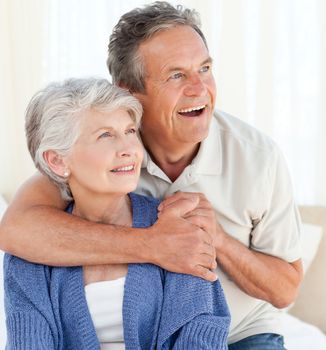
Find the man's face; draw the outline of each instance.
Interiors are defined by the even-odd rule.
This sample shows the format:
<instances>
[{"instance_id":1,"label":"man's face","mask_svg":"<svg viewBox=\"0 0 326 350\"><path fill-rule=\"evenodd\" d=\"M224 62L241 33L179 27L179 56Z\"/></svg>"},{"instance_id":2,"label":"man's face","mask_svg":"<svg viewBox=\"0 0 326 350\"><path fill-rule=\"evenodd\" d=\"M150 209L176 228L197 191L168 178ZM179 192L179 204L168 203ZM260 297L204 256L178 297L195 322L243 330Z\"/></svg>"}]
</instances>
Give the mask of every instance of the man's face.
<instances>
[{"instance_id":1,"label":"man's face","mask_svg":"<svg viewBox=\"0 0 326 350\"><path fill-rule=\"evenodd\" d=\"M197 32L189 26L177 26L160 32L142 44L139 49L145 68L146 94L135 93L135 95L143 105L144 111L141 129L143 139L146 146L152 148L157 146L176 151L195 146L207 136L215 102L216 90L215 83L212 73L212 62L205 44Z\"/></svg>"}]
</instances>

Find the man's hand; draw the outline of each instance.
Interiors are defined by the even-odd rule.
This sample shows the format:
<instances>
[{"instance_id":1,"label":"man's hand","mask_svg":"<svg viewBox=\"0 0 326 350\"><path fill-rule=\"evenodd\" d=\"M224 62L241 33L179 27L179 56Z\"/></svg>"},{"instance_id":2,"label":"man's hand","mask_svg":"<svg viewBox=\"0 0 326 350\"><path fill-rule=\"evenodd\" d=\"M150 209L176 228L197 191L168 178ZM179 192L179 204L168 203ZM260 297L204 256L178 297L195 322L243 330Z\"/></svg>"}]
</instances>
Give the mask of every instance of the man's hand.
<instances>
[{"instance_id":1,"label":"man's hand","mask_svg":"<svg viewBox=\"0 0 326 350\"><path fill-rule=\"evenodd\" d=\"M199 198L196 194L190 195L182 197L176 194L175 200L171 201L169 197L169 203L165 207L164 202L160 207L159 220L148 230L154 230L153 234L148 235L145 243L151 247L152 255L152 263L156 264L170 271L189 274L203 278L209 281L214 281L218 278L212 271L216 266L216 262L215 249L212 245L212 241L211 237L206 231L182 217L195 209L199 203Z\"/></svg>"},{"instance_id":2,"label":"man's hand","mask_svg":"<svg viewBox=\"0 0 326 350\"><path fill-rule=\"evenodd\" d=\"M161 204L159 208L160 212L167 210L172 207L181 202L194 201L198 203L193 209L186 212L182 217L189 222L205 231L210 237L210 245L216 248L221 241L225 234L222 228L218 223L215 211L211 204L207 199L204 194L200 193L179 192L171 196L167 197Z\"/></svg>"},{"instance_id":3,"label":"man's hand","mask_svg":"<svg viewBox=\"0 0 326 350\"><path fill-rule=\"evenodd\" d=\"M191 274L205 279L211 281L215 281L218 277L212 272L216 267L216 259L214 243L214 235L210 231L213 224L211 208L204 204L204 198L197 194L187 193L184 194L178 193L163 202L160 206L159 220L151 228L156 231L150 235L150 240L146 243L152 247L153 258L152 262L166 269L174 272ZM215 213L214 215L215 225L216 225Z\"/></svg>"}]
</instances>

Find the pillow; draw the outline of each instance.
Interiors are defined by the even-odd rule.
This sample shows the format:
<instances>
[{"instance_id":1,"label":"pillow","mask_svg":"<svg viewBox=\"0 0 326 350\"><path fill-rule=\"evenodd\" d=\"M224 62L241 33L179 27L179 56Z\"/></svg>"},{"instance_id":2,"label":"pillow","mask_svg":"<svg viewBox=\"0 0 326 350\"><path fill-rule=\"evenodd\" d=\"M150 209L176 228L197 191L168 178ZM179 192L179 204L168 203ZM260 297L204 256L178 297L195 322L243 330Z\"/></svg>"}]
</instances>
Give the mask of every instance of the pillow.
<instances>
[{"instance_id":1,"label":"pillow","mask_svg":"<svg viewBox=\"0 0 326 350\"><path fill-rule=\"evenodd\" d=\"M322 227L320 226L304 223L302 225L301 239L302 253L302 258L304 273L306 273L310 266L317 252L322 236Z\"/></svg>"},{"instance_id":2,"label":"pillow","mask_svg":"<svg viewBox=\"0 0 326 350\"><path fill-rule=\"evenodd\" d=\"M283 332L286 349L291 350L304 350L309 349L318 350L322 350L326 349L326 336L320 329L315 326L311 324L306 323L291 315L287 314L283 314L281 320L283 328Z\"/></svg>"}]
</instances>

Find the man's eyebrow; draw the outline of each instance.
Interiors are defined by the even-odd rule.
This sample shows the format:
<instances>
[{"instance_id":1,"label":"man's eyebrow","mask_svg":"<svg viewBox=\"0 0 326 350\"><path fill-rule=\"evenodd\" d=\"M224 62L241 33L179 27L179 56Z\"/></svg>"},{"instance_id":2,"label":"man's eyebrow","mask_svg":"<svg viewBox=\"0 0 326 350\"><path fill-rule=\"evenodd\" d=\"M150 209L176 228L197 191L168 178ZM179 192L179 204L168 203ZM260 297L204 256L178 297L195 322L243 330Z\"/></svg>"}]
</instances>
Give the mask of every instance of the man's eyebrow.
<instances>
[{"instance_id":1,"label":"man's eyebrow","mask_svg":"<svg viewBox=\"0 0 326 350\"><path fill-rule=\"evenodd\" d=\"M207 59L203 61L201 65L203 65L209 63L211 63L209 64L213 63L213 61L212 57L208 57Z\"/></svg>"},{"instance_id":2,"label":"man's eyebrow","mask_svg":"<svg viewBox=\"0 0 326 350\"><path fill-rule=\"evenodd\" d=\"M167 73L169 73L177 71L181 71L185 69L185 67L172 67L167 70ZM202 66L209 63L209 64L213 63L213 61L212 57L209 57L207 58L199 65Z\"/></svg>"}]
</instances>

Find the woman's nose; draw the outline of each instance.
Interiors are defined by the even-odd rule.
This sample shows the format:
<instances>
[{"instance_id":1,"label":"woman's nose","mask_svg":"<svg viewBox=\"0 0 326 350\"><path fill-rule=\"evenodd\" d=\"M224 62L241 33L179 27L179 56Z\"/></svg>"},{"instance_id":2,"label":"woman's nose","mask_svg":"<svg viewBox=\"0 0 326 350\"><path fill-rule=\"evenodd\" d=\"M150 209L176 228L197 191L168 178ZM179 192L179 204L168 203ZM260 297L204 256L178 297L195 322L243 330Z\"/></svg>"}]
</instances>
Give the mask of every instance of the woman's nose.
<instances>
[{"instance_id":1,"label":"woman's nose","mask_svg":"<svg viewBox=\"0 0 326 350\"><path fill-rule=\"evenodd\" d=\"M129 157L131 156L131 152L126 150L121 150L123 151L119 151L118 154L119 157Z\"/></svg>"},{"instance_id":2,"label":"woman's nose","mask_svg":"<svg viewBox=\"0 0 326 350\"><path fill-rule=\"evenodd\" d=\"M120 157L130 157L132 154L132 144L129 144L131 143L127 141L129 140L121 140L119 147L117 151L117 155Z\"/></svg>"}]
</instances>

